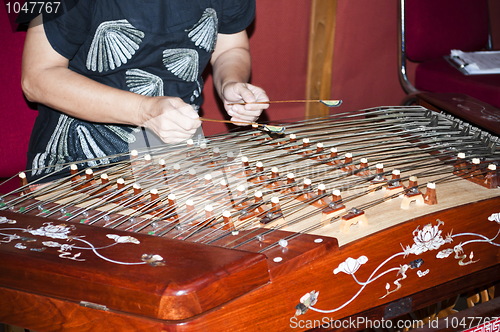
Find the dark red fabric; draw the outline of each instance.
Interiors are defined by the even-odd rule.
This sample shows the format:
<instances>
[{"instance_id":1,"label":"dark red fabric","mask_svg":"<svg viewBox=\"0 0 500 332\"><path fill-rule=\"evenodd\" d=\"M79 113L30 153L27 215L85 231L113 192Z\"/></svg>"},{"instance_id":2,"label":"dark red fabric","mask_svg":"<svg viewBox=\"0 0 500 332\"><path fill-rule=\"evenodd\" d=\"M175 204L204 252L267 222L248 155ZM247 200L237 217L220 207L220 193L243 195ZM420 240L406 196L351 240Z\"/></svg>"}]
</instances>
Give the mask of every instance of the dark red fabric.
<instances>
[{"instance_id":1,"label":"dark red fabric","mask_svg":"<svg viewBox=\"0 0 500 332\"><path fill-rule=\"evenodd\" d=\"M423 61L449 54L451 49L458 49L464 51L476 51L486 48L488 36L488 5L487 0L406 0L406 55L412 61Z\"/></svg>"},{"instance_id":2,"label":"dark red fabric","mask_svg":"<svg viewBox=\"0 0 500 332\"><path fill-rule=\"evenodd\" d=\"M466 76L452 66L443 58L427 61L418 65L416 70L415 83L416 88L422 91L434 92L457 93L462 93L478 99L500 109L500 75L472 75Z\"/></svg>"},{"instance_id":3,"label":"dark red fabric","mask_svg":"<svg viewBox=\"0 0 500 332\"><path fill-rule=\"evenodd\" d=\"M25 35L25 32L13 32L5 11L0 11L0 50L0 80L1 84L0 95L0 130L2 141L0 145L0 178L9 177L18 172L25 169L27 147L31 131L37 112L29 107L23 96L21 85L21 68L22 52Z\"/></svg>"}]
</instances>

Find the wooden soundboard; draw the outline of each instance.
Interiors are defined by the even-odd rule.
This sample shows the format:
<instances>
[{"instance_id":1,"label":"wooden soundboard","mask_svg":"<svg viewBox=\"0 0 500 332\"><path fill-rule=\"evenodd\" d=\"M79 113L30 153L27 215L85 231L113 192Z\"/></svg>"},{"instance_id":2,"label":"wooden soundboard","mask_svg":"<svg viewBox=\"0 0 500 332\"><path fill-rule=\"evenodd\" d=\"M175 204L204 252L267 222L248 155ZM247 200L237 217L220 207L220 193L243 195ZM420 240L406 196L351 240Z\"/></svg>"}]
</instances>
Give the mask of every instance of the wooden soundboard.
<instances>
[{"instance_id":1,"label":"wooden soundboard","mask_svg":"<svg viewBox=\"0 0 500 332\"><path fill-rule=\"evenodd\" d=\"M96 223L88 222L103 214L101 210L90 210L76 218L82 206L70 206L65 202L53 202L45 195L42 208L25 211L27 206L36 206L38 201L29 197L21 204L9 204L20 198L13 196L2 197L0 218L0 321L41 331L76 330L218 331L267 329L275 331L308 330L319 326L336 327L343 322L390 319L402 316L430 304L476 288L498 283L500 272L500 199L498 190L484 187L484 175L478 174L477 165L459 166L445 162L443 166L446 176L453 180L440 182L444 174L428 174L422 181L437 181L438 204L424 205L413 202L405 209L400 208L405 197L396 194L388 198L388 188L372 183L351 189L343 202L347 207L333 214L297 198L317 192L299 190L292 193L293 199L280 200L282 212L288 211L301 200L301 208L263 225L257 220L247 228L203 227L181 242L183 232L174 229L163 237L146 227L139 232L131 232L151 217L145 216L122 222L124 214L134 216L134 210L109 215ZM279 143L253 135L232 138L244 142L253 140L258 152L249 155L264 155L261 147L286 147L288 143ZM321 175L343 173L352 165L339 156L340 163L334 163L332 173L317 171ZM312 130L315 136L330 142L343 135ZM297 162L317 163L314 152L298 154ZM253 186L258 185L264 192L263 198L268 206L274 190L266 192L264 184L248 181ZM349 216L356 206L366 206L351 224ZM306 225L292 223L282 226L306 214ZM282 159L295 157L285 149ZM233 224L245 224L241 214ZM77 185L81 189L86 180L81 177ZM450 157L445 153L435 158L444 160ZM216 217L207 215L199 224ZM346 176L357 180L357 175L352 172ZM246 176L256 178L256 173L248 172ZM207 237L213 238L209 244L203 243ZM427 164L419 173L433 167ZM197 201L207 200L201 193ZM377 200L381 203L367 206Z\"/></svg>"}]
</instances>

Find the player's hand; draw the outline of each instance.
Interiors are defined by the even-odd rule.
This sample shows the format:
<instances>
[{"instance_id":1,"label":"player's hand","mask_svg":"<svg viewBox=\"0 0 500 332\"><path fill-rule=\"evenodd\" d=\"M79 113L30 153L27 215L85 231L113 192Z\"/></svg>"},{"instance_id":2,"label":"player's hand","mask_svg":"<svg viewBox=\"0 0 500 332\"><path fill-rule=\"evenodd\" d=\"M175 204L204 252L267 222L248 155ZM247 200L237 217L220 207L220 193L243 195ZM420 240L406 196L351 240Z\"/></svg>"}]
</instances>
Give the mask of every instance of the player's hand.
<instances>
[{"instance_id":1,"label":"player's hand","mask_svg":"<svg viewBox=\"0 0 500 332\"><path fill-rule=\"evenodd\" d=\"M152 97L144 100L141 109L141 121L140 125L150 129L157 134L160 139L166 143L179 143L185 141L193 136L197 129L201 124L198 114L192 106L185 103L182 99L174 97Z\"/></svg>"},{"instance_id":2,"label":"player's hand","mask_svg":"<svg viewBox=\"0 0 500 332\"><path fill-rule=\"evenodd\" d=\"M269 101L269 100L264 90L259 87L246 83L241 83L231 82L224 85L222 92L222 96L224 100L224 105L227 112L231 117L231 121L238 125L247 125L256 121L262 112L269 107L269 104L257 104L231 105L234 103L245 103Z\"/></svg>"}]
</instances>

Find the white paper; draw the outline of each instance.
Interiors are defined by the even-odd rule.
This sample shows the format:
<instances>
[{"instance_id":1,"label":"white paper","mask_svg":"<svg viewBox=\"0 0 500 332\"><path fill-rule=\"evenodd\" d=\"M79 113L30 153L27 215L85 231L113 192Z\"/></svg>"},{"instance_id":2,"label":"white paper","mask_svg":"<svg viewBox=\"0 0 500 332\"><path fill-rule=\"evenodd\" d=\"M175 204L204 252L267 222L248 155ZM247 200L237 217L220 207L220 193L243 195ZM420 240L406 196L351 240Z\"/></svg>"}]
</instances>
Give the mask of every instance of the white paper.
<instances>
[{"instance_id":1,"label":"white paper","mask_svg":"<svg viewBox=\"0 0 500 332\"><path fill-rule=\"evenodd\" d=\"M473 75L482 74L500 74L500 51L492 51L470 52L465 52L458 50L451 50L450 54L449 59L458 69L467 74Z\"/></svg>"}]
</instances>

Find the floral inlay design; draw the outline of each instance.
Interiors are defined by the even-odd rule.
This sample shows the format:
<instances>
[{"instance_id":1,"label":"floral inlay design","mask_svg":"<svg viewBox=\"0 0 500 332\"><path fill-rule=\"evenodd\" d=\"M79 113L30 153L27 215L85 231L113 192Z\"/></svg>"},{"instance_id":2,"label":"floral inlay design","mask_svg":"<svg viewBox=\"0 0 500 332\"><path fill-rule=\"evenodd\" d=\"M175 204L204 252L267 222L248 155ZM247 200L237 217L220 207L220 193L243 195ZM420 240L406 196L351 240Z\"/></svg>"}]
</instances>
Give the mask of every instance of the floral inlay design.
<instances>
[{"instance_id":1,"label":"floral inlay design","mask_svg":"<svg viewBox=\"0 0 500 332\"><path fill-rule=\"evenodd\" d=\"M445 223L440 220L436 220L436 225L430 224L419 226L412 232L413 238L413 244L405 246L401 245L402 250L387 258L372 271L367 280L361 281L356 277L356 273L368 260L368 256L363 255L357 258L348 257L333 270L333 274L345 273L351 276L354 282L360 286L348 301L332 309L324 310L313 307L318 301L319 291L312 291L301 297L295 311L296 316L304 314L309 310L324 313L332 313L342 309L355 300L370 283L384 276L396 273L394 281L387 282L385 286L386 294L380 297L382 299L404 287L404 281L409 275L410 271L415 270L415 274L418 278L422 278L433 272L428 268L424 270L418 269L425 263L421 257L401 266L387 267L397 256L405 258L412 254L418 256L429 251L440 250L435 254L436 259L455 259L460 267L476 263L479 259L474 260L474 251L467 252L465 247L472 243L481 243L499 247L500 243L494 241L500 236L500 227L494 237L489 238L481 234L473 233L464 233L454 234L450 232L444 236L441 228ZM452 247L442 248L460 237L467 237L468 241L460 242ZM500 213L495 213L488 217L488 221L496 222L500 226Z\"/></svg>"},{"instance_id":2,"label":"floral inlay design","mask_svg":"<svg viewBox=\"0 0 500 332\"><path fill-rule=\"evenodd\" d=\"M79 236L73 234L76 229L74 225L63 223L59 224L55 224L51 222L46 222L37 228L33 228L29 227L25 228L18 227L0 228L0 244L7 244L15 242L14 248L21 250L27 250L41 252L45 252L49 255L52 251L47 249L55 249L59 258L64 259L68 259L81 262L86 261L85 253L91 252L96 256L111 263L123 265L141 265L148 264L152 266L164 266L165 262L162 256L148 253L142 254L138 261L132 262L127 262L115 260L104 255L100 252L102 249L109 248L116 245L128 245L126 244L140 245L140 241L134 237L130 236L123 236L115 234L107 234L106 238L112 241L109 245L97 247L89 241L84 239L84 236ZM0 217L0 224L16 224L15 220L8 219L4 217ZM22 236L15 233L15 232L31 234L31 236Z\"/></svg>"},{"instance_id":3,"label":"floral inlay design","mask_svg":"<svg viewBox=\"0 0 500 332\"><path fill-rule=\"evenodd\" d=\"M451 237L447 236L445 240L441 235L442 231L438 228L445 223L441 222L443 221L438 220L438 224L434 226L430 224L425 225L422 229L416 228L413 233L414 237L414 244L410 247L409 245L404 249L405 255L412 254L418 255L424 252L431 250L436 250L444 244L452 241Z\"/></svg>"}]
</instances>

